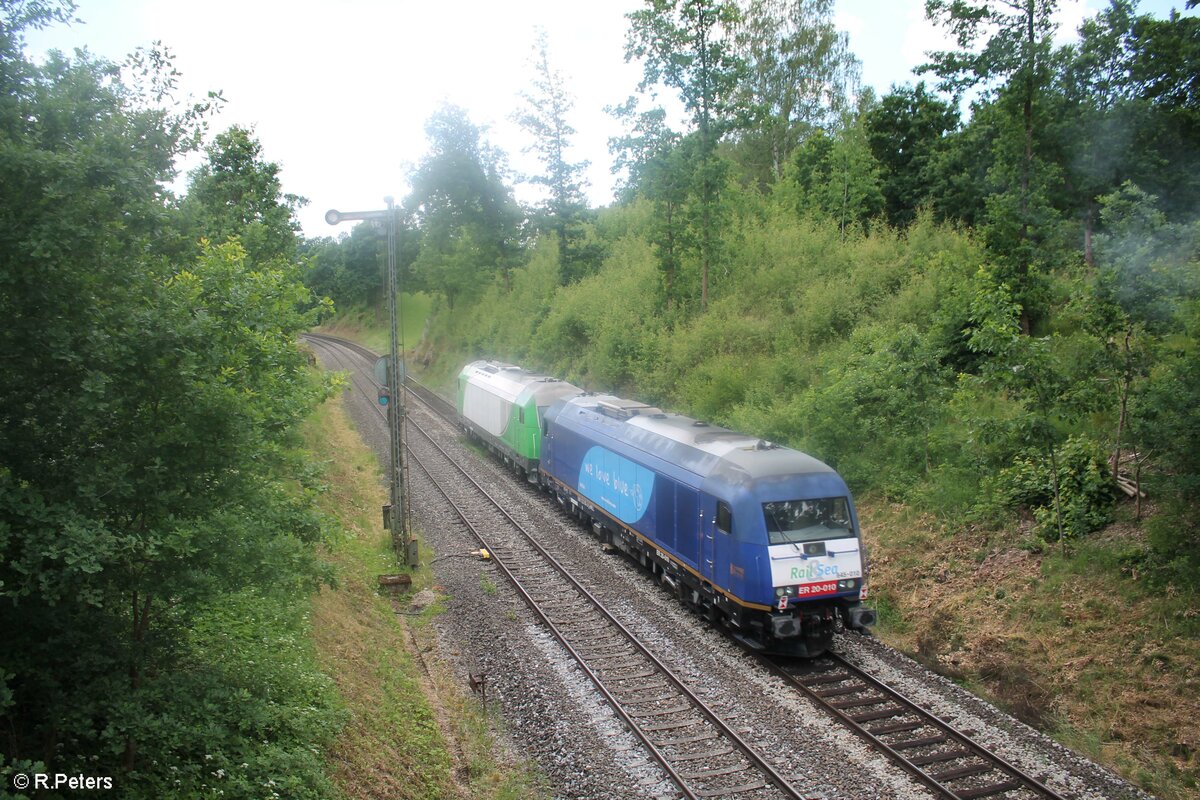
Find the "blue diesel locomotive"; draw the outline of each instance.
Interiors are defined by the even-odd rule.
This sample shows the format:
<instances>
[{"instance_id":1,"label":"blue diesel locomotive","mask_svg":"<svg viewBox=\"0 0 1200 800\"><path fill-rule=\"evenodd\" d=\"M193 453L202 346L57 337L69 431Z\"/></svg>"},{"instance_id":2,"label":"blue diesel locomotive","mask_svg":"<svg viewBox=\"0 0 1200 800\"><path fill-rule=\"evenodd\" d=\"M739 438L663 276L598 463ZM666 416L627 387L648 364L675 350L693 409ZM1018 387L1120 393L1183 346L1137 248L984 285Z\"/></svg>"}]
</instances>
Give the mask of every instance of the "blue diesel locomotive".
<instances>
[{"instance_id":1,"label":"blue diesel locomotive","mask_svg":"<svg viewBox=\"0 0 1200 800\"><path fill-rule=\"evenodd\" d=\"M542 435L536 479L568 512L584 521L604 544L627 553L679 596L750 647L811 658L827 650L837 627L863 631L875 623L874 611L860 603L866 596L867 561L849 488L833 469L806 454L677 414L613 396L566 392L537 410ZM468 422L471 409L460 407Z\"/></svg>"}]
</instances>

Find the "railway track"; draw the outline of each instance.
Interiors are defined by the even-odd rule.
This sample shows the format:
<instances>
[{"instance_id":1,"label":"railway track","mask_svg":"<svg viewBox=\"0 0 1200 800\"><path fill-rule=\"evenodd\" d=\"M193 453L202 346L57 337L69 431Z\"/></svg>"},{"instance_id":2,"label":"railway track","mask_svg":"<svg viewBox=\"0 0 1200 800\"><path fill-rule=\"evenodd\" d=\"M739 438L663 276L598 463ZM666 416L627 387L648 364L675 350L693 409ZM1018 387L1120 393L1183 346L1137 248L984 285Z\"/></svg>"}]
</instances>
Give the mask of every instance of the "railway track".
<instances>
[{"instance_id":1,"label":"railway track","mask_svg":"<svg viewBox=\"0 0 1200 800\"><path fill-rule=\"evenodd\" d=\"M806 796L768 762L651 651L539 544L535 536L480 485L464 466L419 427L410 423L409 430L419 434L420 443L409 440L408 455L448 502L465 527L479 541L522 598L577 663L614 710L686 798L744 797L749 798L802 798ZM446 414L449 404L412 380L410 393L431 404L435 413ZM343 343L321 335L312 337L324 353ZM343 345L371 360L375 355L361 346Z\"/></svg>"},{"instance_id":2,"label":"railway track","mask_svg":"<svg viewBox=\"0 0 1200 800\"><path fill-rule=\"evenodd\" d=\"M760 656L760 663L783 681L808 697L833 717L941 797L962 800L993 797L1002 800L1065 800L1062 796L1004 759L973 741L970 737L834 653L805 662L779 661Z\"/></svg>"},{"instance_id":3,"label":"railway track","mask_svg":"<svg viewBox=\"0 0 1200 800\"><path fill-rule=\"evenodd\" d=\"M475 538L482 544L528 606L558 640L685 797L803 798L802 794L658 658L558 562L517 519L508 513L447 451L422 432L421 446L411 441L409 451L414 463L428 476Z\"/></svg>"},{"instance_id":4,"label":"railway track","mask_svg":"<svg viewBox=\"0 0 1200 800\"><path fill-rule=\"evenodd\" d=\"M373 351L359 344L324 334L306 333L301 336L311 345L318 354L322 355L327 367L347 372L352 390L361 391L364 396L374 398L378 385L369 375L369 366L365 373L345 355L344 351L349 350L361 357L368 365L373 364L378 357ZM373 399L372 404L380 416L386 421L386 413Z\"/></svg>"},{"instance_id":5,"label":"railway track","mask_svg":"<svg viewBox=\"0 0 1200 800\"><path fill-rule=\"evenodd\" d=\"M422 435L421 456L410 445L409 452L478 540L494 555L497 564L533 611L563 645L685 797L803 797L795 789L678 679L592 596L431 437L413 426ZM1066 799L949 724L833 653L822 658L801 662L758 658L763 667L905 770L937 796L957 800L996 798L1004 800ZM408 394L429 405L434 412L453 423L454 408L444 399L409 377ZM327 336L307 335L327 347L343 345L372 362L377 356L365 347ZM373 395L374 382L360 389ZM451 481L448 470L461 476Z\"/></svg>"}]
</instances>

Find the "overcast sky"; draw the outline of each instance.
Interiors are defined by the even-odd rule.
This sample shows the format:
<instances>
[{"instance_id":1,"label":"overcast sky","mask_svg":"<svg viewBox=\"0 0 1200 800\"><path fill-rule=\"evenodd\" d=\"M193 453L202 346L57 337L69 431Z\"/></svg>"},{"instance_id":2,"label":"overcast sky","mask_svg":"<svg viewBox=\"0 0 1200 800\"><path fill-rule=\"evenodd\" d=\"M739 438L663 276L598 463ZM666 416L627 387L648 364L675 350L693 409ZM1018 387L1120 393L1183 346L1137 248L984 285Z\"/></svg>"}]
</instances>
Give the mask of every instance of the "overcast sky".
<instances>
[{"instance_id":1,"label":"overcast sky","mask_svg":"<svg viewBox=\"0 0 1200 800\"><path fill-rule=\"evenodd\" d=\"M405 174L425 153L424 121L445 101L463 106L477 124L489 126L488 139L507 153L516 172L537 172L537 160L521 152L528 140L509 119L533 73L531 62L536 28L547 31L552 65L563 75L576 101L571 123L576 128L574 160L591 160L589 196L594 206L609 203L613 193L607 139L621 132L604 109L634 94L641 67L624 63L625 13L643 6L641 0L357 0L77 0L82 23L29 34L28 51L36 57L52 47L68 51L84 45L94 54L119 61L136 48L160 41L174 53L183 91L202 97L208 90L220 90L228 102L213 126L215 132L236 124L254 129L268 159L280 164L284 190L309 199L299 216L306 236L337 234L323 219L326 210L381 209L385 194L400 200L408 190ZM850 47L862 62L862 81L883 95L893 85L916 81L911 69L923 61L925 51L946 46L940 32L923 18L923 0L837 0L835 23L850 35ZM1081 20L1108 5L1106 0L1060 0L1061 36L1075 30ZM1142 0L1140 11L1162 17L1184 0ZM532 199L533 189L518 187L518 197Z\"/></svg>"}]
</instances>

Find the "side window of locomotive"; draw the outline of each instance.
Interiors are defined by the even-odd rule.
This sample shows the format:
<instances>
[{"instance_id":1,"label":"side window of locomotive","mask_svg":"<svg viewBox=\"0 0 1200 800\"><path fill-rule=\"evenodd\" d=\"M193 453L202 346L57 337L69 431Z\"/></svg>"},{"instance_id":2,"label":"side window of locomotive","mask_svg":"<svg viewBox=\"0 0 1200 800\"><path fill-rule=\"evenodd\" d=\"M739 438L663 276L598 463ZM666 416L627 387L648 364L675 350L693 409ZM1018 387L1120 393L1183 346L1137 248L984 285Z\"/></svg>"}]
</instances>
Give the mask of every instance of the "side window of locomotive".
<instances>
[{"instance_id":1,"label":"side window of locomotive","mask_svg":"<svg viewBox=\"0 0 1200 800\"><path fill-rule=\"evenodd\" d=\"M520 424L524 424L525 420L525 410L523 406L519 407L518 420Z\"/></svg>"},{"instance_id":2,"label":"side window of locomotive","mask_svg":"<svg viewBox=\"0 0 1200 800\"><path fill-rule=\"evenodd\" d=\"M723 533L730 534L732 530L732 514L730 506L723 502L718 501L717 505L716 520L717 529Z\"/></svg>"}]
</instances>

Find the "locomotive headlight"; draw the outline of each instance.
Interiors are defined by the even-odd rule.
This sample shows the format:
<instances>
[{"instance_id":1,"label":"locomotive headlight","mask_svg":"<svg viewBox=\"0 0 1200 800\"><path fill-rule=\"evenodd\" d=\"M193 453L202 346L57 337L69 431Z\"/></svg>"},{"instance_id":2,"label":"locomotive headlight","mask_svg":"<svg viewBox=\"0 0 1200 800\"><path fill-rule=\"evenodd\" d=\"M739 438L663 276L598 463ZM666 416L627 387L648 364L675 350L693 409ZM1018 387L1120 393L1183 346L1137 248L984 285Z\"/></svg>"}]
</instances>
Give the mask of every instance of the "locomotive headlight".
<instances>
[{"instance_id":1,"label":"locomotive headlight","mask_svg":"<svg viewBox=\"0 0 1200 800\"><path fill-rule=\"evenodd\" d=\"M858 583L857 579L847 579L838 581L838 590L852 590L857 587Z\"/></svg>"},{"instance_id":2,"label":"locomotive headlight","mask_svg":"<svg viewBox=\"0 0 1200 800\"><path fill-rule=\"evenodd\" d=\"M775 590L776 598L783 597L785 593L784 587L777 587Z\"/></svg>"}]
</instances>

